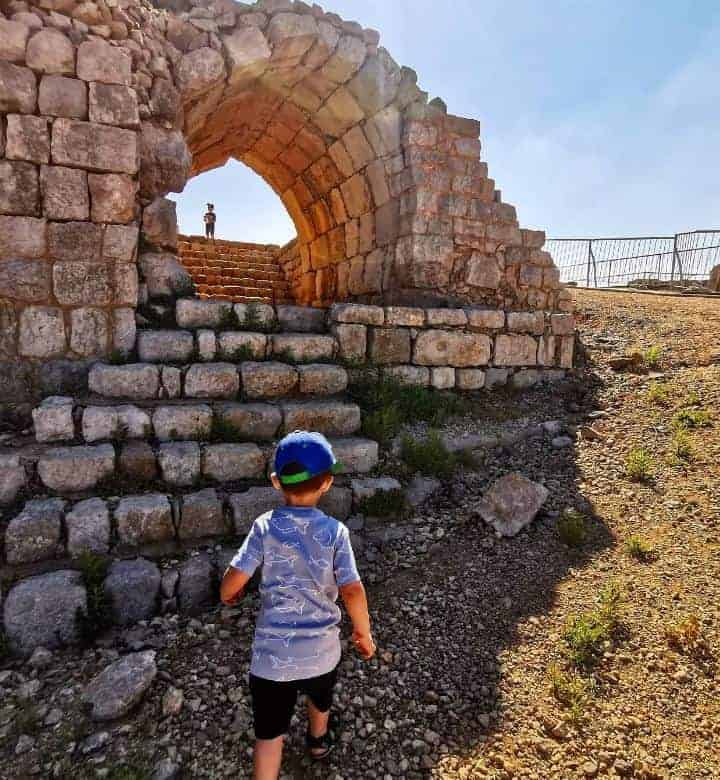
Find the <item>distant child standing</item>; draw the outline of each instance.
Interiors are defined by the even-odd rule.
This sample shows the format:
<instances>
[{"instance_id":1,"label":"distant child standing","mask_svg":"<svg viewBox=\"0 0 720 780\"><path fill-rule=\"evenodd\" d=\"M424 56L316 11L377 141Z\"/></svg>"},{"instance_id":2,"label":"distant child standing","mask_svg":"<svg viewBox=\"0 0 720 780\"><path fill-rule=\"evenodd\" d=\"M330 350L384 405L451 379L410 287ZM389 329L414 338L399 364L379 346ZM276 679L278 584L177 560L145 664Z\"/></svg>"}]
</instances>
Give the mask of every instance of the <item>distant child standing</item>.
<instances>
[{"instance_id":1,"label":"distant child standing","mask_svg":"<svg viewBox=\"0 0 720 780\"><path fill-rule=\"evenodd\" d=\"M214 211L214 204L208 202L207 207L207 211L204 215L205 232L206 238L214 238L215 234L216 214Z\"/></svg>"},{"instance_id":2,"label":"distant child standing","mask_svg":"<svg viewBox=\"0 0 720 780\"><path fill-rule=\"evenodd\" d=\"M249 678L255 729L254 779L276 780L280 771L284 736L288 731L299 692L307 696L309 726L305 741L310 757L316 761L328 757L335 745L328 721L341 653L338 625L342 616L336 602L339 591L353 624L353 643L363 658L370 660L377 650L371 634L366 595L357 570L347 527L318 509L317 504L331 486L339 467L329 442L319 433L297 431L285 437L278 445L271 479L275 488L282 492L287 505L259 516L225 574L220 588L223 604L236 604L256 569L261 568L261 607L257 620Z\"/></svg>"}]
</instances>

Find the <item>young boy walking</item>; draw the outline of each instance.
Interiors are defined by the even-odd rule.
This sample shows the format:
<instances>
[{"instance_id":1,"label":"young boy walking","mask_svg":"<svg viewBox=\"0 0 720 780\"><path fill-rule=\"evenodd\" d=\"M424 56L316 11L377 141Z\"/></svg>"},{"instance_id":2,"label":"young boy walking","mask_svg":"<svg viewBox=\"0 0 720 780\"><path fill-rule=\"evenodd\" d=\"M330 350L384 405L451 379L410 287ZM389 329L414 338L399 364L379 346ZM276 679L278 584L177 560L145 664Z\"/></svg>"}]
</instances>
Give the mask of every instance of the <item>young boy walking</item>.
<instances>
[{"instance_id":1,"label":"young boy walking","mask_svg":"<svg viewBox=\"0 0 720 780\"><path fill-rule=\"evenodd\" d=\"M329 727L329 716L341 653L338 625L342 616L336 602L339 592L353 623L353 644L365 660L372 658L376 648L371 634L366 595L358 573L346 526L316 508L320 499L332 487L333 475L340 469L329 442L319 433L298 431L285 437L278 445L271 479L275 488L283 493L286 505L258 517L223 578L220 599L227 605L236 604L256 569L261 568L261 608L257 619L249 679L255 730L254 779L276 780L280 772L284 736L287 732L299 693L306 695L309 721L306 743L311 758L317 761L328 756L334 748L334 738Z\"/></svg>"}]
</instances>

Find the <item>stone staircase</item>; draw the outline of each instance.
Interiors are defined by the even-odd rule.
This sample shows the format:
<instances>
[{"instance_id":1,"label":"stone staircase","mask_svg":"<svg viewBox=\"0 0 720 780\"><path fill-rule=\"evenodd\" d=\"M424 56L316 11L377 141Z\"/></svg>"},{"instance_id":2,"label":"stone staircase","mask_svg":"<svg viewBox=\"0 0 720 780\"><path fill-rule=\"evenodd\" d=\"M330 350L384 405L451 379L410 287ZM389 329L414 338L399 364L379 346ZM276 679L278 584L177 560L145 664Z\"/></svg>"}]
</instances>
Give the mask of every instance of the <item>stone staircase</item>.
<instances>
[{"instance_id":1,"label":"stone staircase","mask_svg":"<svg viewBox=\"0 0 720 780\"><path fill-rule=\"evenodd\" d=\"M206 239L199 236L180 236L178 243L178 251L181 262L190 274L200 298L222 300L234 302L282 304L291 302L288 282L278 260L280 247L273 245L264 245L231 241Z\"/></svg>"}]
</instances>

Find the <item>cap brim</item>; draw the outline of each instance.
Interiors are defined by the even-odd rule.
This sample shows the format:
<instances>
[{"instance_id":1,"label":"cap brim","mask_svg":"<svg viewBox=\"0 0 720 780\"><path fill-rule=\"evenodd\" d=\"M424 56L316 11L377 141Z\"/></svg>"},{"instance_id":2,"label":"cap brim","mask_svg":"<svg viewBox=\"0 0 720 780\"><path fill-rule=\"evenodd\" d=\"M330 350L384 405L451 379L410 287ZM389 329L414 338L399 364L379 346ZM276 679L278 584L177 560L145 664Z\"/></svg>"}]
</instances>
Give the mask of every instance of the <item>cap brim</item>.
<instances>
[{"instance_id":1,"label":"cap brim","mask_svg":"<svg viewBox=\"0 0 720 780\"><path fill-rule=\"evenodd\" d=\"M306 470L292 475L283 476L279 476L279 480L281 484L288 485L299 484L307 481L319 475L314 475ZM343 464L336 462L331 467L329 470L331 474L335 475L341 473L343 470Z\"/></svg>"}]
</instances>

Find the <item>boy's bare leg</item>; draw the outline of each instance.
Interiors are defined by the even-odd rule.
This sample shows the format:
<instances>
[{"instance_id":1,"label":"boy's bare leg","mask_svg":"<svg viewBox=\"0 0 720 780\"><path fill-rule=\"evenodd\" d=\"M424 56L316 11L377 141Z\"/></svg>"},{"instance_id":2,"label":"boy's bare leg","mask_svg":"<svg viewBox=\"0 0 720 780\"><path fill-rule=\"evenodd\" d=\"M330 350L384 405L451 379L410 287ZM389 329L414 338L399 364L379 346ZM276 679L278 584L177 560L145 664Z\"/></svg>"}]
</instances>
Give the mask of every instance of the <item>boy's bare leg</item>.
<instances>
[{"instance_id":1,"label":"boy's bare leg","mask_svg":"<svg viewBox=\"0 0 720 780\"><path fill-rule=\"evenodd\" d=\"M330 710L324 713L317 709L308 697L307 702L309 724L309 728L311 736L316 737L322 737L327 733L329 720ZM322 748L312 750L319 754L325 750Z\"/></svg>"},{"instance_id":2,"label":"boy's bare leg","mask_svg":"<svg viewBox=\"0 0 720 780\"><path fill-rule=\"evenodd\" d=\"M254 756L254 780L277 780L280 772L284 737L281 736L271 740L257 740L255 745Z\"/></svg>"}]
</instances>

